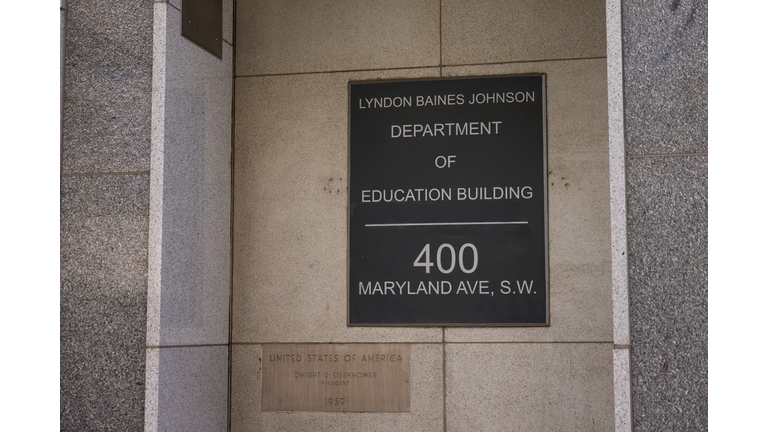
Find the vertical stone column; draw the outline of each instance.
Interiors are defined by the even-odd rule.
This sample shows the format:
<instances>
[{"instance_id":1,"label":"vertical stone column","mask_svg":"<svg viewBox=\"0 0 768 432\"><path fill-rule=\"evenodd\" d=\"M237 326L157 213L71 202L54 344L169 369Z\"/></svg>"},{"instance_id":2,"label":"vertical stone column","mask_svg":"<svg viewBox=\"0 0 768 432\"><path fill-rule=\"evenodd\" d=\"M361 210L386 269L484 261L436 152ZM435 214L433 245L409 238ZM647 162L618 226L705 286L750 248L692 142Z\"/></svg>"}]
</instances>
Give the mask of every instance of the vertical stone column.
<instances>
[{"instance_id":1,"label":"vertical stone column","mask_svg":"<svg viewBox=\"0 0 768 432\"><path fill-rule=\"evenodd\" d=\"M708 148L707 125L707 19L708 7L706 2L697 0L640 2L631 0L623 4L623 28L627 173L627 185L632 387L634 430L638 432L664 430L686 431L707 430L708 399L707 320L707 208Z\"/></svg>"},{"instance_id":2,"label":"vertical stone column","mask_svg":"<svg viewBox=\"0 0 768 432\"><path fill-rule=\"evenodd\" d=\"M232 1L223 1L223 59L218 58L181 36L181 0L154 2L153 78L152 87L152 146L150 172L147 323L146 342L147 373L145 431L223 431L227 429L229 336L231 166L232 46Z\"/></svg>"},{"instance_id":3,"label":"vertical stone column","mask_svg":"<svg viewBox=\"0 0 768 432\"><path fill-rule=\"evenodd\" d=\"M606 29L609 119L610 183L611 203L611 245L612 267L613 317L613 351L615 432L632 432L631 412L630 345L629 314L629 301L626 214L626 162L624 128L624 94L621 4L621 0L606 0Z\"/></svg>"}]
</instances>

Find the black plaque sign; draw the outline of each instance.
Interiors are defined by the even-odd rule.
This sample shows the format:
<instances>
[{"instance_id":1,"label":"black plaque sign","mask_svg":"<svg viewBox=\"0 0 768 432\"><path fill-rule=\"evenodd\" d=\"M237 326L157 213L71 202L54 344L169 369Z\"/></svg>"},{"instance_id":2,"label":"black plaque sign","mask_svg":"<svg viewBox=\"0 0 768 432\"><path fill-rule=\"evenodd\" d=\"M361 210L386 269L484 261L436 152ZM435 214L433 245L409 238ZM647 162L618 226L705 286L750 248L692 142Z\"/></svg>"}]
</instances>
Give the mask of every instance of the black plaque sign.
<instances>
[{"instance_id":1,"label":"black plaque sign","mask_svg":"<svg viewBox=\"0 0 768 432\"><path fill-rule=\"evenodd\" d=\"M472 326L549 325L548 288L545 79L543 75L526 76L350 84L349 269L348 322L349 326Z\"/></svg>"}]
</instances>

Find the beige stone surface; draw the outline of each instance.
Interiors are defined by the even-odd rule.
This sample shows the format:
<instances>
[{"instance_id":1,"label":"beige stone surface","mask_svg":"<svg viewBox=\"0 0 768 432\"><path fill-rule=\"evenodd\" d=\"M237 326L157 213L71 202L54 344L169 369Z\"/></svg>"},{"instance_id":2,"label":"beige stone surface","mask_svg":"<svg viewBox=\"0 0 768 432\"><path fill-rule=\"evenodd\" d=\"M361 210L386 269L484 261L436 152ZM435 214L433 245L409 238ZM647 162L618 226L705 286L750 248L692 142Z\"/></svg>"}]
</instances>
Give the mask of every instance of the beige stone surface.
<instances>
[{"instance_id":1,"label":"beige stone surface","mask_svg":"<svg viewBox=\"0 0 768 432\"><path fill-rule=\"evenodd\" d=\"M237 29L236 72L237 76L310 72L434 66L439 65L440 47L440 0L393 0L385 1L331 0L287 2L283 0L255 0L237 3Z\"/></svg>"},{"instance_id":2,"label":"beige stone surface","mask_svg":"<svg viewBox=\"0 0 768 432\"><path fill-rule=\"evenodd\" d=\"M236 342L421 342L441 340L439 328L346 328L346 284L347 84L349 80L390 79L400 77L434 76L436 69L419 70L241 78L237 79L235 172L234 337ZM446 341L610 341L612 333L606 82L605 59L584 60L444 68L444 76L472 76L535 73L547 74L548 152L549 162L550 327L498 328L446 328Z\"/></svg>"},{"instance_id":3,"label":"beige stone surface","mask_svg":"<svg viewBox=\"0 0 768 432\"><path fill-rule=\"evenodd\" d=\"M442 340L441 328L347 327L347 241L348 81L427 77L436 77L437 68L387 71L237 78L236 83L236 102L234 166L233 341L256 343L279 342L434 342Z\"/></svg>"},{"instance_id":4,"label":"beige stone surface","mask_svg":"<svg viewBox=\"0 0 768 432\"><path fill-rule=\"evenodd\" d=\"M446 422L448 431L584 431L611 431L614 425L612 375L612 345L608 343L594 344L523 344L446 344Z\"/></svg>"},{"instance_id":5,"label":"beige stone surface","mask_svg":"<svg viewBox=\"0 0 768 432\"><path fill-rule=\"evenodd\" d=\"M449 65L538 60L571 59L606 56L605 2L597 0L482 0L469 2L461 0L444 0L442 4L442 64Z\"/></svg>"},{"instance_id":6,"label":"beige stone surface","mask_svg":"<svg viewBox=\"0 0 768 432\"><path fill-rule=\"evenodd\" d=\"M313 430L336 431L437 431L443 429L443 367L442 344L413 344L411 348L411 411L407 413L351 413L329 412L287 412L261 411L261 345L233 345L233 352L231 424L233 432L258 431L308 431Z\"/></svg>"},{"instance_id":7,"label":"beige stone surface","mask_svg":"<svg viewBox=\"0 0 768 432\"><path fill-rule=\"evenodd\" d=\"M500 75L530 73L545 73L547 90L547 133L549 184L548 193L550 288L550 327L498 328L446 328L446 340L454 342L505 341L582 341L595 342L612 340L612 306L609 171L606 65L604 58L572 61L517 63L512 64L445 68L443 76Z\"/></svg>"}]
</instances>

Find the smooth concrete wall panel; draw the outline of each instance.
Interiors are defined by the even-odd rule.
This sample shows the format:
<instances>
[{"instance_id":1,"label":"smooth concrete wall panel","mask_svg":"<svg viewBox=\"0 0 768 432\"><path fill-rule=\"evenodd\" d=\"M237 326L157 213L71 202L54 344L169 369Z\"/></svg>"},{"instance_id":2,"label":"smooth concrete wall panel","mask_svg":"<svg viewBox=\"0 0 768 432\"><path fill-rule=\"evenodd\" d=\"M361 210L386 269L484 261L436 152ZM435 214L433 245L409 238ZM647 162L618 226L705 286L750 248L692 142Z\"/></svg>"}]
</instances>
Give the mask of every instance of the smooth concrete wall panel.
<instances>
[{"instance_id":1,"label":"smooth concrete wall panel","mask_svg":"<svg viewBox=\"0 0 768 432\"><path fill-rule=\"evenodd\" d=\"M222 61L180 35L181 12L172 7L161 7L167 11L166 24L164 114L161 157L162 161L162 271L161 275L162 287L159 318L160 345L227 344L229 328L231 167L232 47L224 43Z\"/></svg>"},{"instance_id":2,"label":"smooth concrete wall panel","mask_svg":"<svg viewBox=\"0 0 768 432\"><path fill-rule=\"evenodd\" d=\"M605 58L573 61L537 62L479 66L445 67L443 75L447 77L541 73L546 74L547 98L548 200L551 327L485 328L446 328L446 340L453 342L506 341L612 341L612 325L611 257L607 94Z\"/></svg>"},{"instance_id":3,"label":"smooth concrete wall panel","mask_svg":"<svg viewBox=\"0 0 768 432\"><path fill-rule=\"evenodd\" d=\"M440 0L388 0L384 1L332 0L311 1L307 0L279 1L255 0L237 2L237 61L236 72L237 76L331 71L358 70L435 66L440 63Z\"/></svg>"},{"instance_id":4,"label":"smooth concrete wall panel","mask_svg":"<svg viewBox=\"0 0 768 432\"><path fill-rule=\"evenodd\" d=\"M227 430L228 354L228 346L204 346L195 347L163 348L159 350L159 366L158 417L157 430L166 432L206 432Z\"/></svg>"},{"instance_id":5,"label":"smooth concrete wall panel","mask_svg":"<svg viewBox=\"0 0 768 432\"><path fill-rule=\"evenodd\" d=\"M445 398L447 431L606 431L613 430L614 420L613 403L612 344L543 344L537 343L515 344L446 344L446 394Z\"/></svg>"},{"instance_id":6,"label":"smooth concrete wall panel","mask_svg":"<svg viewBox=\"0 0 768 432\"><path fill-rule=\"evenodd\" d=\"M409 342L441 341L442 335L440 328L415 328L347 327L347 241L348 81L428 77L437 76L437 69L411 69L411 70L237 78L236 83L234 210L234 245L233 342Z\"/></svg>"},{"instance_id":7,"label":"smooth concrete wall panel","mask_svg":"<svg viewBox=\"0 0 768 432\"><path fill-rule=\"evenodd\" d=\"M612 287L605 4L591 0L584 2L483 1L470 4L452 1L371 4L366 2L237 2L237 58L235 88L231 426L234 431L273 430L612 430L614 425ZM551 327L521 328L347 327L348 85L350 81L527 74L547 74L548 182ZM412 343L412 409L410 413L261 412L261 343L318 343Z\"/></svg>"},{"instance_id":8,"label":"smooth concrete wall panel","mask_svg":"<svg viewBox=\"0 0 768 432\"><path fill-rule=\"evenodd\" d=\"M149 181L148 175L113 176L100 175L67 177L61 179L60 243L61 247L60 291L60 428L64 431L101 430L140 430L143 424L144 410L144 349L146 326L147 248Z\"/></svg>"},{"instance_id":9,"label":"smooth concrete wall panel","mask_svg":"<svg viewBox=\"0 0 768 432\"><path fill-rule=\"evenodd\" d=\"M708 146L708 2L700 0L651 1L645 0L623 1L623 32L627 155L686 153L706 153Z\"/></svg>"},{"instance_id":10,"label":"smooth concrete wall panel","mask_svg":"<svg viewBox=\"0 0 768 432\"><path fill-rule=\"evenodd\" d=\"M149 170L150 148L150 122L152 71L152 0L131 0L116 2L105 2L89 0L73 0L67 3L67 21L66 25L62 133L62 173L145 172Z\"/></svg>"},{"instance_id":11,"label":"smooth concrete wall panel","mask_svg":"<svg viewBox=\"0 0 768 432\"><path fill-rule=\"evenodd\" d=\"M411 403L410 412L397 413L307 412L289 412L261 411L261 345L241 345L233 345L232 396L231 428L232 432L261 431L307 431L312 430L335 431L369 431L373 432L410 431L436 431L443 430L443 349L441 344L415 344L411 346Z\"/></svg>"},{"instance_id":12,"label":"smooth concrete wall panel","mask_svg":"<svg viewBox=\"0 0 768 432\"><path fill-rule=\"evenodd\" d=\"M538 0L484 0L468 2L461 0L444 0L442 4L442 65L454 65L543 60L606 57L605 26L605 2L597 0L542 1Z\"/></svg>"},{"instance_id":13,"label":"smooth concrete wall panel","mask_svg":"<svg viewBox=\"0 0 768 432\"><path fill-rule=\"evenodd\" d=\"M708 285L708 239L707 156L670 156L666 157L632 158L628 159L628 216L633 400L634 430L638 432L665 430L694 431L707 429L708 401L708 313L707 305Z\"/></svg>"}]
</instances>

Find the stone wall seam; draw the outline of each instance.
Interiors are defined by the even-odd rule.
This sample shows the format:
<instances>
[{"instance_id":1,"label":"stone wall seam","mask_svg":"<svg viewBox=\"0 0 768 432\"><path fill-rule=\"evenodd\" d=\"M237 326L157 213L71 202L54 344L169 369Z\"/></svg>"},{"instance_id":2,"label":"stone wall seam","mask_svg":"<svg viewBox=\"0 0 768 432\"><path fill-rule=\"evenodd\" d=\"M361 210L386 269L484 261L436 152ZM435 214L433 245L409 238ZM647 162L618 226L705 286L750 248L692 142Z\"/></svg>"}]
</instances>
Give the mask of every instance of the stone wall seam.
<instances>
[{"instance_id":1,"label":"stone wall seam","mask_svg":"<svg viewBox=\"0 0 768 432\"><path fill-rule=\"evenodd\" d=\"M708 151L703 153L678 153L658 154L654 154L632 155L626 155L627 160L628 159L652 158L659 157L668 157L691 156L708 156Z\"/></svg>"},{"instance_id":2,"label":"stone wall seam","mask_svg":"<svg viewBox=\"0 0 768 432\"><path fill-rule=\"evenodd\" d=\"M235 253L234 244L234 228L235 156L235 137L236 83L235 76L237 53L235 46L237 31L237 0L232 0L232 32L231 36L232 42L231 97L230 138L230 238L229 293L228 357L227 386L227 431L232 431L233 384L232 380L233 374L233 361L234 351L233 347L234 285L234 257Z\"/></svg>"},{"instance_id":3,"label":"stone wall seam","mask_svg":"<svg viewBox=\"0 0 768 432\"><path fill-rule=\"evenodd\" d=\"M121 176L144 175L149 175L150 171L138 172L104 172L82 173L66 173L61 175L61 177L78 177L101 176Z\"/></svg>"},{"instance_id":4,"label":"stone wall seam","mask_svg":"<svg viewBox=\"0 0 768 432\"><path fill-rule=\"evenodd\" d=\"M291 76L352 73L386 71L415 70L421 70L425 69L436 68L441 71L447 68L454 68L480 66L498 66L520 64L528 64L558 62L583 61L602 59L608 58L604 56L596 56L594 57L565 58L510 61L479 63L473 63L445 65L406 67L380 68L370 69L354 69L340 70L318 71L279 73L249 74L235 75L234 79L245 78L276 77Z\"/></svg>"},{"instance_id":5,"label":"stone wall seam","mask_svg":"<svg viewBox=\"0 0 768 432\"><path fill-rule=\"evenodd\" d=\"M59 154L60 158L59 163L59 173L60 177L64 173L63 166L64 138L64 114L65 80L66 41L67 15L67 7L66 0L61 0L60 7L60 17L61 21L60 26L60 102L59 106L60 112L60 132L59 136L60 140Z\"/></svg>"}]
</instances>

